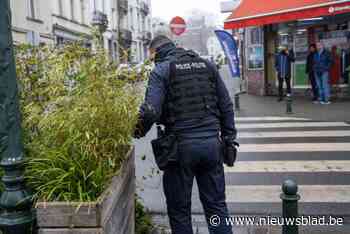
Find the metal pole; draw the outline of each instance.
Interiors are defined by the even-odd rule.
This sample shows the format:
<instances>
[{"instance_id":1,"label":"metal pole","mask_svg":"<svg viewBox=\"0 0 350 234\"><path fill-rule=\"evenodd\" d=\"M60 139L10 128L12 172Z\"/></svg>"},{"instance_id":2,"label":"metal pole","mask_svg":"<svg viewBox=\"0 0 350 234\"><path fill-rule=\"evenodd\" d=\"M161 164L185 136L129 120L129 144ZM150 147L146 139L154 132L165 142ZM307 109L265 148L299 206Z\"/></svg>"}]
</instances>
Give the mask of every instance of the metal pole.
<instances>
[{"instance_id":1,"label":"metal pole","mask_svg":"<svg viewBox=\"0 0 350 234\"><path fill-rule=\"evenodd\" d=\"M349 70L348 79L348 95L350 98L350 72Z\"/></svg>"},{"instance_id":2,"label":"metal pole","mask_svg":"<svg viewBox=\"0 0 350 234\"><path fill-rule=\"evenodd\" d=\"M24 157L21 126L21 119L19 106L18 91L16 77L16 73L11 27L11 23L10 0L0 0L0 7L1 11L0 18L0 152L1 160L0 165L5 173L2 178L5 188L0 197L0 228L4 234L25 234L32 233L33 225L35 219L35 215L32 209L32 197L25 188L24 183Z\"/></svg>"},{"instance_id":3,"label":"metal pole","mask_svg":"<svg viewBox=\"0 0 350 234\"><path fill-rule=\"evenodd\" d=\"M235 94L235 110L239 111L240 109L240 99L239 94Z\"/></svg>"},{"instance_id":4,"label":"metal pole","mask_svg":"<svg viewBox=\"0 0 350 234\"><path fill-rule=\"evenodd\" d=\"M293 218L297 218L298 216L298 200L300 200L300 195L296 193L298 192L298 187L296 183L292 180L287 180L283 183L282 188L283 193L280 196L281 200L282 198L283 206L282 204L283 213L282 215L284 219ZM294 224L295 225L288 225L284 224L282 228L282 234L297 234L299 233L298 226Z\"/></svg>"},{"instance_id":5,"label":"metal pole","mask_svg":"<svg viewBox=\"0 0 350 234\"><path fill-rule=\"evenodd\" d=\"M292 101L293 103L292 98L291 94L287 94L286 103L286 113L289 114L293 114Z\"/></svg>"}]
</instances>

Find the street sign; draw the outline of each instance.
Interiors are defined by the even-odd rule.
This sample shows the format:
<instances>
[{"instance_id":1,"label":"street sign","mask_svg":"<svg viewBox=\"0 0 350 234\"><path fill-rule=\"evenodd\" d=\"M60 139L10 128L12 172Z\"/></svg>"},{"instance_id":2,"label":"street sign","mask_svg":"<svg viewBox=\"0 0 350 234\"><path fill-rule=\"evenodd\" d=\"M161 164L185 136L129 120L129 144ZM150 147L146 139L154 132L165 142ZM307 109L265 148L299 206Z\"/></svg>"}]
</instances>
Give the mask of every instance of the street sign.
<instances>
[{"instance_id":1,"label":"street sign","mask_svg":"<svg viewBox=\"0 0 350 234\"><path fill-rule=\"evenodd\" d=\"M172 33L178 36L179 36L185 32L186 30L186 23L184 19L178 16L174 18L173 18L170 23L170 28Z\"/></svg>"}]
</instances>

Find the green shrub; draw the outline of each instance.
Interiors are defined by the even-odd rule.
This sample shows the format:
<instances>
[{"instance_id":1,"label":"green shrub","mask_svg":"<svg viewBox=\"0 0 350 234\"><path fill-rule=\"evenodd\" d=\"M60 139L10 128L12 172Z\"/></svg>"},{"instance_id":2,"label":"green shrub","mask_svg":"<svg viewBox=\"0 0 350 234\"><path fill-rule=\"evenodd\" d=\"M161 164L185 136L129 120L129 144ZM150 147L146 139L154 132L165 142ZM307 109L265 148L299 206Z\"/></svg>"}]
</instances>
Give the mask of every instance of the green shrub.
<instances>
[{"instance_id":1,"label":"green shrub","mask_svg":"<svg viewBox=\"0 0 350 234\"><path fill-rule=\"evenodd\" d=\"M140 96L128 79L116 69L117 65L110 62L103 50L92 51L77 43L67 45L61 48L20 46L16 48L17 68L17 74L20 87L21 106L23 119L24 139L27 162L25 174L28 186L32 189L37 199L48 201L77 201L82 202L95 201L113 176L117 173L131 144L131 136L136 122Z\"/></svg>"},{"instance_id":2,"label":"green shrub","mask_svg":"<svg viewBox=\"0 0 350 234\"><path fill-rule=\"evenodd\" d=\"M154 226L152 222L152 219L149 213L148 214L141 202L136 197L135 201L136 205L135 212L135 234L150 234L154 228Z\"/></svg>"}]
</instances>

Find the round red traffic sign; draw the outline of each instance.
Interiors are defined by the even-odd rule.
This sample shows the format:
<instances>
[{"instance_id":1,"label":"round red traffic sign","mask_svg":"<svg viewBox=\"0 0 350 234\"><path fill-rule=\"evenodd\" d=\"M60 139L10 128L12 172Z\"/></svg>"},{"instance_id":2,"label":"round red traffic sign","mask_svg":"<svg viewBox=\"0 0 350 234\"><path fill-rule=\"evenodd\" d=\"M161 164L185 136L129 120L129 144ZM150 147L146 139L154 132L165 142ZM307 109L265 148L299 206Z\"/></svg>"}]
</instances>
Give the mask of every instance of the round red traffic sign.
<instances>
[{"instance_id":1,"label":"round red traffic sign","mask_svg":"<svg viewBox=\"0 0 350 234\"><path fill-rule=\"evenodd\" d=\"M173 33L178 36L185 32L186 28L186 23L184 19L178 16L176 17L175 17L171 20L170 24L170 28L172 32Z\"/></svg>"}]
</instances>

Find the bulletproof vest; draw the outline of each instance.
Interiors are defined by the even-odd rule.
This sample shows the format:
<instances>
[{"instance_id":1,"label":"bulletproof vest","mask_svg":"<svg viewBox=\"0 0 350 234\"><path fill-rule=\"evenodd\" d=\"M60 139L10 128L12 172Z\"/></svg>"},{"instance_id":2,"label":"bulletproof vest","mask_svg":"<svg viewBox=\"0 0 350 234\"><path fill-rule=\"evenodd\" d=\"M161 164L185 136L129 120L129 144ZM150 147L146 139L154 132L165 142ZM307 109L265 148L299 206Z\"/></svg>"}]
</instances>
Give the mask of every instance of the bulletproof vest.
<instances>
[{"instance_id":1,"label":"bulletproof vest","mask_svg":"<svg viewBox=\"0 0 350 234\"><path fill-rule=\"evenodd\" d=\"M213 69L209 66L208 62L192 52L183 50L183 52L176 52L176 60L170 63L170 73L169 86L167 100L167 123L175 123L175 121L180 121L192 119L198 119L205 118L211 115L219 116L218 99L217 97L216 80Z\"/></svg>"}]
</instances>

